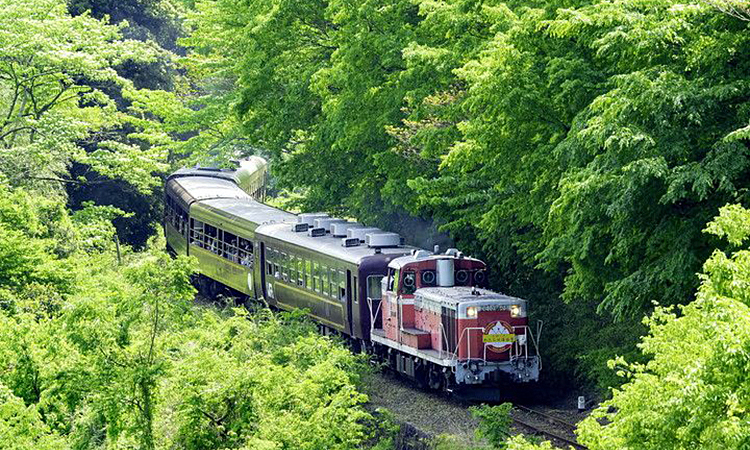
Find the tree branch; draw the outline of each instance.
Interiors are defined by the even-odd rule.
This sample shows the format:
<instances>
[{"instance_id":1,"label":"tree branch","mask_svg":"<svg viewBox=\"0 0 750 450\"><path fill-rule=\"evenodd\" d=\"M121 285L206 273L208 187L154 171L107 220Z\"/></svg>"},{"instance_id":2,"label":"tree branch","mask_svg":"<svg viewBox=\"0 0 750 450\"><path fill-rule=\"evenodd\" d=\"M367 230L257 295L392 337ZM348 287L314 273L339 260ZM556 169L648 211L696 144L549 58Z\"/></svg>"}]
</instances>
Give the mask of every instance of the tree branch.
<instances>
[{"instance_id":1,"label":"tree branch","mask_svg":"<svg viewBox=\"0 0 750 450\"><path fill-rule=\"evenodd\" d=\"M1 134L0 135L0 140L2 140L9 135L25 129L31 130L35 130L35 128L31 126L20 126L22 127L17 127L9 130Z\"/></svg>"}]
</instances>

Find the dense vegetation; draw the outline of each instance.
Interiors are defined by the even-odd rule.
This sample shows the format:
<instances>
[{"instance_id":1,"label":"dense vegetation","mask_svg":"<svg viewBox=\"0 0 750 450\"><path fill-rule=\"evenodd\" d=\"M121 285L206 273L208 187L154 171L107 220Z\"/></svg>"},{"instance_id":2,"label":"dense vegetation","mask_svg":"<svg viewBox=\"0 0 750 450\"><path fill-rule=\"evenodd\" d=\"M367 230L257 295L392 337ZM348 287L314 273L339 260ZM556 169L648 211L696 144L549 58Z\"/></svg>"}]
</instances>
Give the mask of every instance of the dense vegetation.
<instances>
[{"instance_id":1,"label":"dense vegetation","mask_svg":"<svg viewBox=\"0 0 750 450\"><path fill-rule=\"evenodd\" d=\"M604 387L612 383L603 364L615 353L630 353L642 332L640 318L658 302L663 305L687 304L699 282L695 275L718 241L701 231L723 204L748 202L748 89L750 37L745 17L707 3L688 5L672 0L597 2L505 2L469 0L303 1L264 0L239 4L230 0L198 1L187 15L188 78L203 90L188 106L160 109L168 130L198 132L189 140L175 143L176 155L219 160L260 147L273 161L275 178L289 204L305 210L324 210L395 228L418 242L419 218L433 220L461 246L491 263L496 289L532 299L537 317L547 320L546 349L550 370L562 380L575 371Z\"/></svg>"},{"instance_id":2,"label":"dense vegetation","mask_svg":"<svg viewBox=\"0 0 750 450\"><path fill-rule=\"evenodd\" d=\"M750 7L742 0L681 3L674 0L553 0L530 2L478 0L252 0L118 0L0 0L0 443L10 449L181 448L353 448L388 444L372 435L377 420L361 406L367 400L358 390L362 365L299 316L207 308L192 302L191 260L165 258L157 234L162 175L177 166L199 162L216 164L257 152L271 159L277 201L302 210L322 210L401 230L421 244L434 236L413 236L431 222L465 250L486 259L494 271L494 288L532 300L532 313L547 322L543 343L547 381L559 387L574 379L609 390L611 398L579 427L580 440L591 449L744 448L750 443L748 408L750 234ZM494 446L522 449L544 448L519 438L503 443L504 418L497 410L486 410L485 435ZM114 244L117 236L123 243L119 260Z\"/></svg>"}]
</instances>

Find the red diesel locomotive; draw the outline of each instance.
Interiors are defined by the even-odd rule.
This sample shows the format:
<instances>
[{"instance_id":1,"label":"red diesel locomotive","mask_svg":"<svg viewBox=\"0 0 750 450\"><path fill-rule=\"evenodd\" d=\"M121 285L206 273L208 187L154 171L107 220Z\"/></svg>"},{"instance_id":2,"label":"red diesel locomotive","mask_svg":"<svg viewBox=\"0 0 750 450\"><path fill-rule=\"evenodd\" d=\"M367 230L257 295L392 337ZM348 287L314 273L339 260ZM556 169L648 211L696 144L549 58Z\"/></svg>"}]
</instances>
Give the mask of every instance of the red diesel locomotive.
<instances>
[{"instance_id":1,"label":"red diesel locomotive","mask_svg":"<svg viewBox=\"0 0 750 450\"><path fill-rule=\"evenodd\" d=\"M486 290L487 274L485 264L452 248L443 253L406 246L397 234L321 214L293 214L261 203L265 194L266 162L258 157L242 162L238 170L183 169L171 175L166 183L164 226L168 249L173 253L192 255L199 260L199 271L210 292L226 286L242 296L264 301L281 309L301 308L325 330L344 336L360 348L378 356L396 370L431 388L451 390L500 386L502 381L521 382L537 381L541 367L537 345L528 323L526 301Z\"/></svg>"}]
</instances>

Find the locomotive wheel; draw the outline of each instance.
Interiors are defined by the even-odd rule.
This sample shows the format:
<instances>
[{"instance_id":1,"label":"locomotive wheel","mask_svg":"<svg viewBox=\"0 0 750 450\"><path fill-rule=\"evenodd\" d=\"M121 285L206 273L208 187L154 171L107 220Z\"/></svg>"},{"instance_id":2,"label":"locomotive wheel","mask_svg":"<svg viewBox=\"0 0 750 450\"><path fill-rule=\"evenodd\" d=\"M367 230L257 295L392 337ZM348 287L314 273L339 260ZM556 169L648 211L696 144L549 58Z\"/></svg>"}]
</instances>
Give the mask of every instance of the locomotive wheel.
<instances>
[{"instance_id":1,"label":"locomotive wheel","mask_svg":"<svg viewBox=\"0 0 750 450\"><path fill-rule=\"evenodd\" d=\"M420 365L415 371L415 375L414 380L415 378L416 383L420 389L426 389L430 386L429 379L429 369L423 365Z\"/></svg>"},{"instance_id":2,"label":"locomotive wheel","mask_svg":"<svg viewBox=\"0 0 750 450\"><path fill-rule=\"evenodd\" d=\"M431 389L436 390L440 390L443 385L444 376L439 369L434 366L430 368L428 376L428 385Z\"/></svg>"}]
</instances>

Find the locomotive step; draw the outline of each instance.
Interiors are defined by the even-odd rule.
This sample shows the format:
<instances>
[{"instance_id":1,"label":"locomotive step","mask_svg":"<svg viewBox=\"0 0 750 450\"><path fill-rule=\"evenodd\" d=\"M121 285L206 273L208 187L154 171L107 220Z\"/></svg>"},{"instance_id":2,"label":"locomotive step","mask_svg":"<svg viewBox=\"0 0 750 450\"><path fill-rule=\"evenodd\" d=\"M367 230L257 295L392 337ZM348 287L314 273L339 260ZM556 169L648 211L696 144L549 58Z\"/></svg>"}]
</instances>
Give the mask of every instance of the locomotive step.
<instances>
[{"instance_id":1,"label":"locomotive step","mask_svg":"<svg viewBox=\"0 0 750 450\"><path fill-rule=\"evenodd\" d=\"M427 349L431 348L431 336L429 332L415 328L403 328L401 331L403 343L411 347L419 349Z\"/></svg>"}]
</instances>

